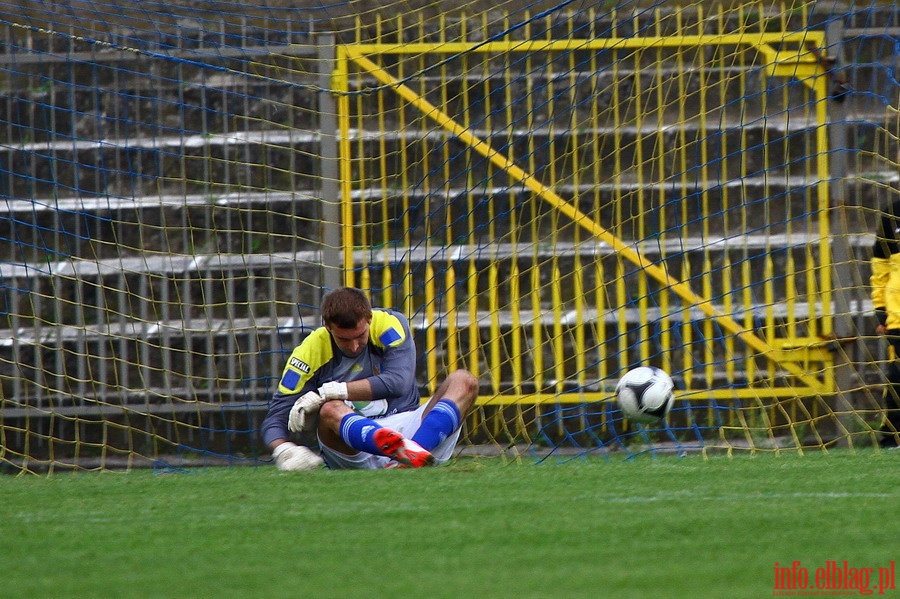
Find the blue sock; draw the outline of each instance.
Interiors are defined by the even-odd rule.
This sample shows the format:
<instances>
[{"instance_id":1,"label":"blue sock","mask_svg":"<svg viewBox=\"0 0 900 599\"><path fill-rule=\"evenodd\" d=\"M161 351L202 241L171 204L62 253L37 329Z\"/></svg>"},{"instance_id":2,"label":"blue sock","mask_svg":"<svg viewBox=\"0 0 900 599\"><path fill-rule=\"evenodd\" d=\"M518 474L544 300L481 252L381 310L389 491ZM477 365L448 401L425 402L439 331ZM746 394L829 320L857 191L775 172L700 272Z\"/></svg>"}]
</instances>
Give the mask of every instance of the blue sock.
<instances>
[{"instance_id":1,"label":"blue sock","mask_svg":"<svg viewBox=\"0 0 900 599\"><path fill-rule=\"evenodd\" d=\"M412 440L419 444L425 449L431 451L439 445L461 425L461 415L455 403L446 399L440 399L424 417L418 430L414 433Z\"/></svg>"},{"instance_id":2,"label":"blue sock","mask_svg":"<svg viewBox=\"0 0 900 599\"><path fill-rule=\"evenodd\" d=\"M348 414L342 418L340 425L340 435L344 442L356 450L379 455L383 455L380 450L374 442L373 437L374 432L383 427L372 420L356 414Z\"/></svg>"}]
</instances>

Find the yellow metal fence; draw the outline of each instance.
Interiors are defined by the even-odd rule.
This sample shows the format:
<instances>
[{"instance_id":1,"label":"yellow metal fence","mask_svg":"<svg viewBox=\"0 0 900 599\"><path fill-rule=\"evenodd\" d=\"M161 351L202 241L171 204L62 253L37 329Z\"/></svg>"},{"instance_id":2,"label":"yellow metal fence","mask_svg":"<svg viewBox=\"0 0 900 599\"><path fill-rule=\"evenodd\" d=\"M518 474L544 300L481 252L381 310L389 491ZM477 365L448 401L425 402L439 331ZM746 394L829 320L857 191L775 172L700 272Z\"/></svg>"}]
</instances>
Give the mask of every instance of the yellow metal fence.
<instances>
[{"instance_id":1,"label":"yellow metal fence","mask_svg":"<svg viewBox=\"0 0 900 599\"><path fill-rule=\"evenodd\" d=\"M421 41L339 45L333 86L338 94L346 283L372 289L380 303L399 306L415 316L425 332L426 378L434 384L446 368L469 367L483 382L482 404L580 402L608 399L610 383L626 368L645 362L660 366L679 377L682 396L729 400L826 395L834 391L832 357L822 341L831 335L826 78L816 50L826 45L822 31L767 31L757 23L743 25L740 14L691 26L677 13L643 34L620 38L615 31L571 31L565 39L478 41Z\"/></svg>"}]
</instances>

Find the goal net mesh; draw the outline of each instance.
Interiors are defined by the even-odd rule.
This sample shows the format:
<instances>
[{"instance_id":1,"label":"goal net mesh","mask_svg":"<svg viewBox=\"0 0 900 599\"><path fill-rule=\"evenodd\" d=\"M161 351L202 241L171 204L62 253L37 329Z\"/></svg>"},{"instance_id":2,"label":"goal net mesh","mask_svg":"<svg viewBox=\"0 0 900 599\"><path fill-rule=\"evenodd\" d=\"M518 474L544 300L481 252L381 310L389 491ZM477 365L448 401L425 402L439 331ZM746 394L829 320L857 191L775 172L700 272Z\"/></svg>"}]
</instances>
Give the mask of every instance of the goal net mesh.
<instances>
[{"instance_id":1,"label":"goal net mesh","mask_svg":"<svg viewBox=\"0 0 900 599\"><path fill-rule=\"evenodd\" d=\"M375 305L401 310L411 319L418 350L417 377L426 398L450 371L465 367L480 379L479 401L465 422L461 454L566 460L583 455L632 456L643 452L779 451L874 446L896 432L886 417L885 377L894 355L876 332L868 277L880 212L900 198L899 9L889 3L757 2L480 3L356 1L332 5L318 2L162 2L109 0L0 2L0 232L0 465L11 472L268 462L259 428L289 352L321 322L317 307L324 291L345 284L366 289ZM613 388L625 371L640 365L658 366L673 376L676 401L667 419L642 425L622 416Z\"/></svg>"}]
</instances>

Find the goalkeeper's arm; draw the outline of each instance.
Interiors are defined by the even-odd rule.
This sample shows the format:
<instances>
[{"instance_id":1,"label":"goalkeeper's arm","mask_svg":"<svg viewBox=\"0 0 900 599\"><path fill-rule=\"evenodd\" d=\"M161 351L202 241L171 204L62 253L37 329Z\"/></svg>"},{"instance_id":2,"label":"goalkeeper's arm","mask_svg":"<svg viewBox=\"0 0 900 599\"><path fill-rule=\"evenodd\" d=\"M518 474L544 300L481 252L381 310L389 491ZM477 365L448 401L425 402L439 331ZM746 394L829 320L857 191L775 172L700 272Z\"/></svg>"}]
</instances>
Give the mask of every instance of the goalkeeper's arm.
<instances>
[{"instance_id":1,"label":"goalkeeper's arm","mask_svg":"<svg viewBox=\"0 0 900 599\"><path fill-rule=\"evenodd\" d=\"M323 459L308 448L289 441L291 431L298 432L311 426L315 421L315 416L322 401L313 390L298 397L296 394L286 395L276 392L272 399L269 410L262 426L263 440L272 450L272 456L279 470L286 471L300 471L317 469L323 465Z\"/></svg>"},{"instance_id":2,"label":"goalkeeper's arm","mask_svg":"<svg viewBox=\"0 0 900 599\"><path fill-rule=\"evenodd\" d=\"M287 440L291 437L291 433L303 430L310 430L314 425L317 412L323 402L315 391L309 391L301 395L276 392L273 396L266 416L262 424L262 436L265 444L274 449L278 442ZM298 411L303 408L302 412Z\"/></svg>"},{"instance_id":3,"label":"goalkeeper's arm","mask_svg":"<svg viewBox=\"0 0 900 599\"><path fill-rule=\"evenodd\" d=\"M318 414L319 410L326 400L318 393L314 391L309 391L298 398L290 410L288 418L288 427L289 431L293 432L310 431L315 425L315 418Z\"/></svg>"},{"instance_id":4,"label":"goalkeeper's arm","mask_svg":"<svg viewBox=\"0 0 900 599\"><path fill-rule=\"evenodd\" d=\"M288 440L291 436L288 427L289 414L299 395L294 394L288 395L275 392L271 400L268 412L262 424L262 437L263 441L266 446L274 449L276 442Z\"/></svg>"}]
</instances>

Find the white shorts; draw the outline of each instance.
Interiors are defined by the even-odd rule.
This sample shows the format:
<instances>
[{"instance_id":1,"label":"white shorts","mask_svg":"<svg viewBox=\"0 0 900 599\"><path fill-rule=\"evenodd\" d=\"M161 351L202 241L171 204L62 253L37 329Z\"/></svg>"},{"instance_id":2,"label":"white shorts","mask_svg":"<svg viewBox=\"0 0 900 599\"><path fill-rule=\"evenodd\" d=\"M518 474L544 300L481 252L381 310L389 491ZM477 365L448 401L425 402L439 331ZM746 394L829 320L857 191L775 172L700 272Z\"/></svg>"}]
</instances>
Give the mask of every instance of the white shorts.
<instances>
[{"instance_id":1,"label":"white shorts","mask_svg":"<svg viewBox=\"0 0 900 599\"><path fill-rule=\"evenodd\" d=\"M331 469L382 469L392 460L386 456L376 455L364 452L359 452L353 455L346 455L328 447L322 443L320 438L319 443L322 456L327 466ZM381 418L373 419L380 425L395 430L407 438L411 438L418 429L421 424L426 405L424 404L414 411L403 412ZM452 456L460 435L461 426L431 452L437 465L447 462Z\"/></svg>"}]
</instances>

